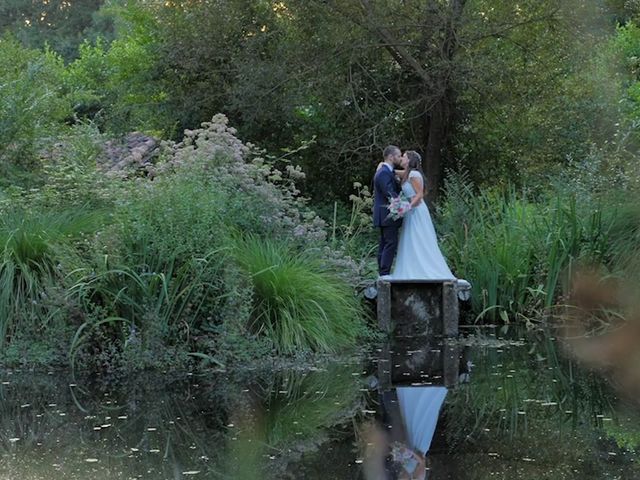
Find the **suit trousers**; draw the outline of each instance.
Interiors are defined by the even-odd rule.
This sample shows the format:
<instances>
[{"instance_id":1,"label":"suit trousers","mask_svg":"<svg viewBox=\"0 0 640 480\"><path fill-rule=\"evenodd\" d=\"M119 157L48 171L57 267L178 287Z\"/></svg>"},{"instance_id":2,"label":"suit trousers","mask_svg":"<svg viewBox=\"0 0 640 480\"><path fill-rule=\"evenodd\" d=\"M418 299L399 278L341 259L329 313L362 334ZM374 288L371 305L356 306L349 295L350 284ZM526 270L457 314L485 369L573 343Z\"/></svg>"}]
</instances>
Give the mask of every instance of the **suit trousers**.
<instances>
[{"instance_id":1,"label":"suit trousers","mask_svg":"<svg viewBox=\"0 0 640 480\"><path fill-rule=\"evenodd\" d=\"M395 225L391 226L386 226L380 227L381 232L378 253L378 267L379 275L390 275L391 269L398 245L399 227Z\"/></svg>"}]
</instances>

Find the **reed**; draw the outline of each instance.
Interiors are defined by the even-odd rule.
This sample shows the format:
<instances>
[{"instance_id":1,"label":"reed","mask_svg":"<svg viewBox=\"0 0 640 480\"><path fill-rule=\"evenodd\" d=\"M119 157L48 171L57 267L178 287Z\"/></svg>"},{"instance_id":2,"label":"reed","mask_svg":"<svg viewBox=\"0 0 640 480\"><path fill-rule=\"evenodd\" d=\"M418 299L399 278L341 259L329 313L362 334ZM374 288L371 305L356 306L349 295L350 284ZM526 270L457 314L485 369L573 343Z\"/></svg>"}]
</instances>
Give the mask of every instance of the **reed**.
<instances>
[{"instance_id":1,"label":"reed","mask_svg":"<svg viewBox=\"0 0 640 480\"><path fill-rule=\"evenodd\" d=\"M47 302L48 289L55 285L62 275L59 266L61 259L73 254L73 245L76 240L96 229L101 220L100 213L86 211L83 207L64 211L27 211L20 209L14 209L4 213L0 219L0 346L9 337L15 334L21 322L30 322L28 328L38 328L46 325L56 312Z\"/></svg>"},{"instance_id":2,"label":"reed","mask_svg":"<svg viewBox=\"0 0 640 480\"><path fill-rule=\"evenodd\" d=\"M574 196L557 191L544 198L534 200L512 188L492 191L476 191L463 175L453 175L446 186L446 197L439 210L438 224L444 252L457 276L470 279L473 285L472 305L479 319L509 322L518 317L543 317L558 300L564 281L578 263L598 264L612 269L612 259L633 258L630 254L639 244L632 228L623 226L634 223L622 219L618 209L602 200L587 204L578 204ZM626 236L613 234L614 226L627 232ZM616 238L627 238L617 242Z\"/></svg>"}]
</instances>

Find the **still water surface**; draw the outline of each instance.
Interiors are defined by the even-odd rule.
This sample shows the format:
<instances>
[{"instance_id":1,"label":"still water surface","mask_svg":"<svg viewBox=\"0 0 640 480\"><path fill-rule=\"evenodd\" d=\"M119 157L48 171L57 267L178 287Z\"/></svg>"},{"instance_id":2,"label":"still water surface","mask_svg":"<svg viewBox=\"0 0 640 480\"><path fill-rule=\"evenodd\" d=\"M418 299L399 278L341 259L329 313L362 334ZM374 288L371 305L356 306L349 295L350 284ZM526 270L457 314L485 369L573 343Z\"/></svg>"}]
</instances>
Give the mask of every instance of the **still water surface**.
<instances>
[{"instance_id":1,"label":"still water surface","mask_svg":"<svg viewBox=\"0 0 640 480\"><path fill-rule=\"evenodd\" d=\"M38 374L16 371L0 372L0 480L113 479L366 479L413 478L472 480L495 479L640 479L637 451L640 447L640 409L619 399L599 375L585 371L564 356L552 336L543 332L502 336L494 330L472 330L461 344L445 345L435 339L417 339L373 350L371 358L330 363L311 369L176 376L146 375L125 379L79 379L63 373Z\"/></svg>"}]
</instances>

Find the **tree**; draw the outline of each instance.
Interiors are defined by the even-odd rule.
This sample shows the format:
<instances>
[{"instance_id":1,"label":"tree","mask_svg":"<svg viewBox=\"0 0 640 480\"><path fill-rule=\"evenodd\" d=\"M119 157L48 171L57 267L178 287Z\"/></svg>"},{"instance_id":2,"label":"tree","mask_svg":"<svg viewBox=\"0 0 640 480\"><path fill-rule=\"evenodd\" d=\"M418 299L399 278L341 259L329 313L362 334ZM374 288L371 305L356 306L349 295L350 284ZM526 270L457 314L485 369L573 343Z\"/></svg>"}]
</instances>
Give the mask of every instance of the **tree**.
<instances>
[{"instance_id":1,"label":"tree","mask_svg":"<svg viewBox=\"0 0 640 480\"><path fill-rule=\"evenodd\" d=\"M477 59L469 59L464 54L486 38L520 35L527 31L542 31L537 25L548 25L556 20L557 4L551 0L541 2L503 3L494 8L495 2L456 0L421 2L416 0L375 2L368 0L350 2L337 0L326 2L317 0L298 7L308 19L309 3L315 5L316 15L324 14L326 23L337 29L339 24L351 31L346 42L337 41L332 51L341 52L346 61L342 63L344 77L349 67L349 80L345 87L352 92L354 110L345 113L353 120L358 117L368 123L367 134L358 136L360 143L365 143L371 152L382 149L385 143L399 143L404 147L417 149L423 153L424 163L430 186L429 195L432 200L437 197L444 168L453 166L456 153L454 143L458 126L464 117L458 99L472 89L481 91L485 86L473 82L483 77L477 70ZM316 67L317 76L327 76L326 68ZM525 43L524 48L541 40L532 36ZM354 67L362 74L362 78L352 75ZM318 55L306 55L315 59Z\"/></svg>"},{"instance_id":2,"label":"tree","mask_svg":"<svg viewBox=\"0 0 640 480\"><path fill-rule=\"evenodd\" d=\"M94 24L94 15L102 5L105 0L84 0L80 2L65 0L4 0L0 5L0 32L10 32L26 46L33 48L41 48L46 44L69 61L76 56L78 47ZM101 27L107 32L110 27L106 24Z\"/></svg>"},{"instance_id":3,"label":"tree","mask_svg":"<svg viewBox=\"0 0 640 480\"><path fill-rule=\"evenodd\" d=\"M265 147L272 153L301 163L309 176L305 190L320 200L332 196L347 198L354 181L368 182L385 145L392 143L422 152L432 200L437 196L445 169L463 164L478 183L537 181L566 164L568 157L584 158L614 135L621 91L619 80L609 81L611 59L606 47L616 21L633 15L630 3L619 0L522 0L516 3L485 0L175 0L164 2L145 0L109 0L98 16L115 25L116 40L83 45L81 58L71 66L72 85L87 84L95 95L82 105L88 116L99 119L98 111L112 119L101 123L107 129L145 128L179 136L183 129L195 128L218 112L226 113L242 138Z\"/></svg>"},{"instance_id":4,"label":"tree","mask_svg":"<svg viewBox=\"0 0 640 480\"><path fill-rule=\"evenodd\" d=\"M615 131L615 124L620 115L618 85L606 77L612 73L603 46L613 31L615 17L606 2L527 0L515 3L480 0L415 1L401 0L347 2L339 0L312 2L332 26L345 22L353 29L344 42L336 42L336 51L348 50L349 67L356 65L371 77L372 82L355 82L350 74L348 86L356 103L363 98L356 111L348 113L351 119L365 118L371 135L359 137L361 142L381 147L387 142L415 148L424 153L431 200L437 196L444 168L464 162L478 180L527 182L534 178L536 182L566 163L568 156L583 158L596 146L605 144ZM390 130L378 128L391 117L396 122ZM318 77L327 75L326 70L318 66Z\"/></svg>"},{"instance_id":5,"label":"tree","mask_svg":"<svg viewBox=\"0 0 640 480\"><path fill-rule=\"evenodd\" d=\"M60 57L50 51L44 52L25 48L15 39L5 36L0 39L0 179L0 186L16 183L28 183L29 179L27 174L28 170L37 170L40 161L37 155L43 144L50 143L49 137L54 137L62 131L64 120L70 116L72 111L72 102L64 89L64 65Z\"/></svg>"}]
</instances>

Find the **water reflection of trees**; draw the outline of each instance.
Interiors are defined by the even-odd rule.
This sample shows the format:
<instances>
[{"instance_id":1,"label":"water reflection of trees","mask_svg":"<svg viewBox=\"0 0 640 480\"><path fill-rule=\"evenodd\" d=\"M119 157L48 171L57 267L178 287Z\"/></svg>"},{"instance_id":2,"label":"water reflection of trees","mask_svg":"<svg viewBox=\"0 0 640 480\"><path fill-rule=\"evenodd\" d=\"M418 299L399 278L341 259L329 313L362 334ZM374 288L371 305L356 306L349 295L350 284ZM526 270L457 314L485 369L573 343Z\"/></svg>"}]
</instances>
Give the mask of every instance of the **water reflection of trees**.
<instances>
[{"instance_id":1,"label":"water reflection of trees","mask_svg":"<svg viewBox=\"0 0 640 480\"><path fill-rule=\"evenodd\" d=\"M357 374L359 365L345 366L336 365L320 371L257 376L245 384L221 377L170 381L165 378L141 377L117 384L79 384L70 387L68 382L49 375L42 376L17 374L6 377L9 384L0 386L0 478L52 478L63 475L67 478L182 478L185 472L200 472L197 478L278 478L303 452L311 451L327 439L327 428L350 421L361 406Z\"/></svg>"},{"instance_id":2,"label":"water reflection of trees","mask_svg":"<svg viewBox=\"0 0 640 480\"><path fill-rule=\"evenodd\" d=\"M119 475L147 477L153 475L173 477L176 471L182 472L206 467L206 460L223 441L222 432L215 429L224 424L225 409L202 411L202 398L197 385L181 382L164 382L160 379L138 378L117 386L108 384L92 383L88 394L89 385L78 382L77 386L69 386L68 381L51 376L17 375L10 376L11 383L3 388L0 412L0 455L11 462L1 462L0 473L10 475L6 478L53 478L58 475L73 478L114 478Z\"/></svg>"},{"instance_id":3,"label":"water reflection of trees","mask_svg":"<svg viewBox=\"0 0 640 480\"><path fill-rule=\"evenodd\" d=\"M474 348L474 365L471 384L452 390L444 412L446 443L457 461L446 461L436 455L434 468L452 474L451 469L470 472L464 478L484 478L488 475L510 474L515 478L578 478L579 474L584 474L585 478L603 478L616 470L622 475L629 475L638 468L621 459L625 456L607 436L607 426L620 423L616 408L617 401L611 390L599 376L583 369L560 353L558 345L549 331L529 335L526 342L503 342L498 346Z\"/></svg>"}]
</instances>

